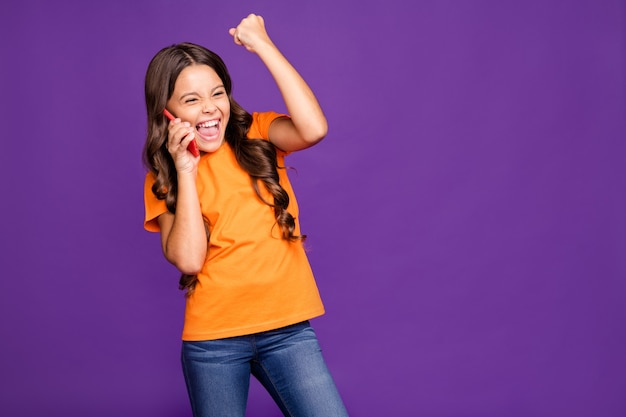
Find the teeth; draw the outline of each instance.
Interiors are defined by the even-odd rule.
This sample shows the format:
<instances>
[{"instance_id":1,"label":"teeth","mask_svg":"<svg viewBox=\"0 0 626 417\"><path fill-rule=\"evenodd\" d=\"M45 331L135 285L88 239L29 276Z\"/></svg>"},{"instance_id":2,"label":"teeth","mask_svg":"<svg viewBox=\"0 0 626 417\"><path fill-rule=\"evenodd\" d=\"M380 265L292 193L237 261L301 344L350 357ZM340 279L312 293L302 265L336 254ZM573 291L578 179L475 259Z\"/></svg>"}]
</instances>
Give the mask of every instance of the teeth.
<instances>
[{"instance_id":1,"label":"teeth","mask_svg":"<svg viewBox=\"0 0 626 417\"><path fill-rule=\"evenodd\" d=\"M217 126L218 122L217 120L213 120L211 121L205 122L198 124L198 127L205 128Z\"/></svg>"}]
</instances>

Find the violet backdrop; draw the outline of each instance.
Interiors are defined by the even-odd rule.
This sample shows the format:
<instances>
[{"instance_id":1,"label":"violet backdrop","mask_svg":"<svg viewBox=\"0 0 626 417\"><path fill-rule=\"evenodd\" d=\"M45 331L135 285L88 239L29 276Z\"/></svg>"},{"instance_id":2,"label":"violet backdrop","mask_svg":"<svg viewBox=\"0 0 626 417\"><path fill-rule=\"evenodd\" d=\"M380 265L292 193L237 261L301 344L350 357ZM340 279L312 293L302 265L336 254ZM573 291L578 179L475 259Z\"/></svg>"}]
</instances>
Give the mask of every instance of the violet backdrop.
<instances>
[{"instance_id":1,"label":"violet backdrop","mask_svg":"<svg viewBox=\"0 0 626 417\"><path fill-rule=\"evenodd\" d=\"M143 78L149 60L160 48L181 41L199 42L222 55L232 74L236 99L249 110L284 110L279 92L258 58L233 44L227 32L251 11L264 16L269 34L315 90L330 122L330 134L320 145L289 157L304 230L309 236L310 257L328 312L313 322L335 378L352 416L509 417L622 417L626 415L626 172L625 1L615 0L522 0L252 1L224 2L190 0L80 1L8 0L0 11L2 148L0 162L3 185L0 284L0 415L9 417L52 416L186 417L191 415L178 362L184 297L177 289L177 272L162 259L157 235L143 231L141 150L145 134ZM253 383L247 412L250 417L280 416L268 395Z\"/></svg>"}]
</instances>

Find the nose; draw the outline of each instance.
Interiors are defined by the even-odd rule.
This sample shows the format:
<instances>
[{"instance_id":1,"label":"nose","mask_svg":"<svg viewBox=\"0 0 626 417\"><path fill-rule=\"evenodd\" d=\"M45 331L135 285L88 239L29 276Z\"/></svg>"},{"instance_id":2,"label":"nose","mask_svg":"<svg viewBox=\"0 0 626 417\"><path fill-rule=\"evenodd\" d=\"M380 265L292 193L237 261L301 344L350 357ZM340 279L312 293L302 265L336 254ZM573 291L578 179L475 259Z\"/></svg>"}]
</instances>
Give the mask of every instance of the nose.
<instances>
[{"instance_id":1,"label":"nose","mask_svg":"<svg viewBox=\"0 0 626 417\"><path fill-rule=\"evenodd\" d=\"M215 104L210 100L206 100L203 105L203 112L206 113L213 113L216 109L217 108Z\"/></svg>"}]
</instances>

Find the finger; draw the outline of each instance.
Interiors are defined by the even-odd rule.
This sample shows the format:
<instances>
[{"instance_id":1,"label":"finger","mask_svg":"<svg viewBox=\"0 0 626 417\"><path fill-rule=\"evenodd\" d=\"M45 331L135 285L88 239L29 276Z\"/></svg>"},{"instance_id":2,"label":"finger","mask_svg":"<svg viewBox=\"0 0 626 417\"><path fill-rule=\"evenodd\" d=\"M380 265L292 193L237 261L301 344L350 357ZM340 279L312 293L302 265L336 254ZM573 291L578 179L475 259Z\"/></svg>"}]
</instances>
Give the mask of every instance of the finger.
<instances>
[{"instance_id":1,"label":"finger","mask_svg":"<svg viewBox=\"0 0 626 417\"><path fill-rule=\"evenodd\" d=\"M181 145L188 145L189 142L195 138L195 132L192 130L191 130L182 138L181 143Z\"/></svg>"},{"instance_id":2,"label":"finger","mask_svg":"<svg viewBox=\"0 0 626 417\"><path fill-rule=\"evenodd\" d=\"M188 131L188 126L184 126L186 125L179 120L181 119L177 119L170 122L170 126L168 128L168 134L170 141L175 141L175 138L180 137L181 137L181 131L184 132Z\"/></svg>"},{"instance_id":3,"label":"finger","mask_svg":"<svg viewBox=\"0 0 626 417\"><path fill-rule=\"evenodd\" d=\"M192 128L182 125L178 125L171 128L169 135L168 145L168 149L172 152L176 152L178 148L182 145L187 136L192 135L190 136L195 137L195 134Z\"/></svg>"},{"instance_id":4,"label":"finger","mask_svg":"<svg viewBox=\"0 0 626 417\"><path fill-rule=\"evenodd\" d=\"M185 151L190 153L193 154L192 150L190 149L190 145L195 139L195 132L191 131L188 135L186 135L180 143L181 148L185 149ZM197 145L196 148L197 150Z\"/></svg>"},{"instance_id":5,"label":"finger","mask_svg":"<svg viewBox=\"0 0 626 417\"><path fill-rule=\"evenodd\" d=\"M237 29L233 28L232 28L230 29L229 30L229 34L234 37L233 38L234 42L239 45L242 45L242 43L238 36L238 34Z\"/></svg>"}]
</instances>

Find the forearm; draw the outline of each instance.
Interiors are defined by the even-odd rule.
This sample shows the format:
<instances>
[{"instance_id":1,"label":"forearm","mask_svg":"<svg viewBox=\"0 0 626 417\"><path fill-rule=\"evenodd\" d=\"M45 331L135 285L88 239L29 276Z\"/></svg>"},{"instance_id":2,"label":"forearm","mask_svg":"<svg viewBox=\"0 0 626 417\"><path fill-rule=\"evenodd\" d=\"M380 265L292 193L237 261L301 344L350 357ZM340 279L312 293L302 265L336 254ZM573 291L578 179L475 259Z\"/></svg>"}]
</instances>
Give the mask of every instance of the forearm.
<instances>
[{"instance_id":1,"label":"forearm","mask_svg":"<svg viewBox=\"0 0 626 417\"><path fill-rule=\"evenodd\" d=\"M163 242L163 249L166 259L178 268L181 272L193 275L200 271L205 261L207 252L208 242L197 193L194 174L179 174L176 212Z\"/></svg>"},{"instance_id":2,"label":"forearm","mask_svg":"<svg viewBox=\"0 0 626 417\"><path fill-rule=\"evenodd\" d=\"M311 144L318 142L326 135L328 127L326 118L317 99L309 86L297 71L273 43L269 39L255 48L257 54L266 66L274 79L284 100L288 112L301 140Z\"/></svg>"}]
</instances>

